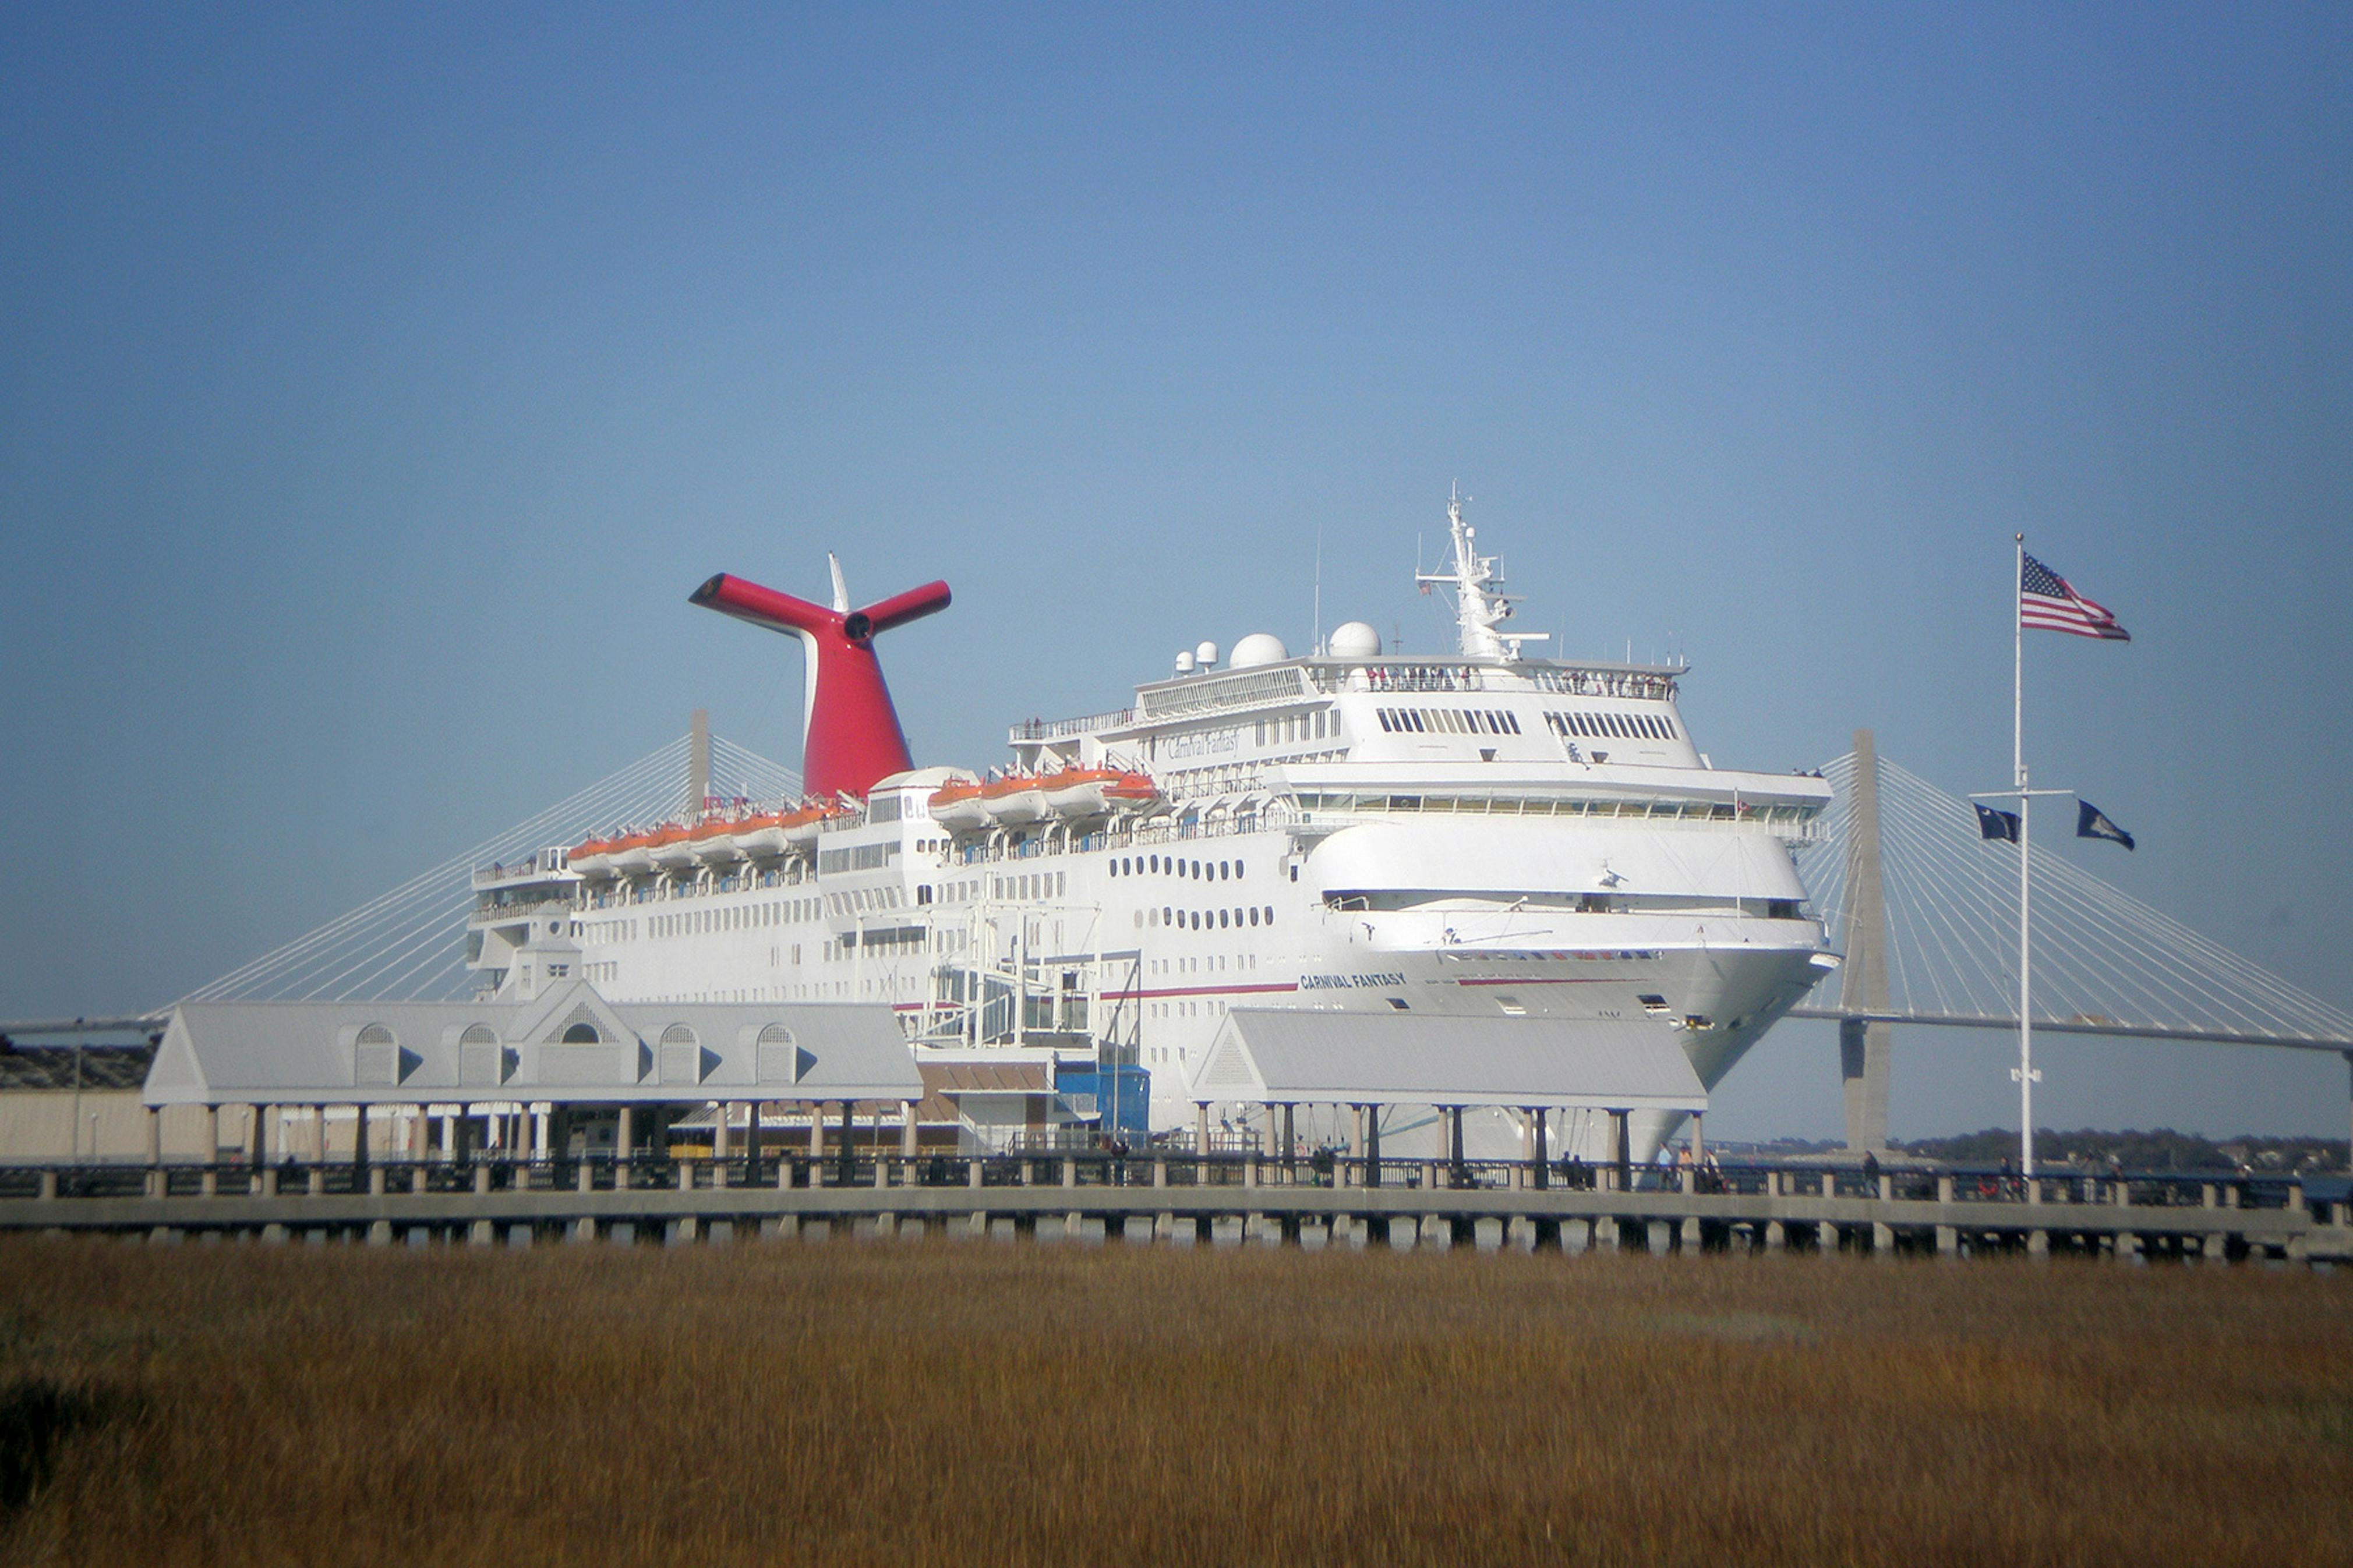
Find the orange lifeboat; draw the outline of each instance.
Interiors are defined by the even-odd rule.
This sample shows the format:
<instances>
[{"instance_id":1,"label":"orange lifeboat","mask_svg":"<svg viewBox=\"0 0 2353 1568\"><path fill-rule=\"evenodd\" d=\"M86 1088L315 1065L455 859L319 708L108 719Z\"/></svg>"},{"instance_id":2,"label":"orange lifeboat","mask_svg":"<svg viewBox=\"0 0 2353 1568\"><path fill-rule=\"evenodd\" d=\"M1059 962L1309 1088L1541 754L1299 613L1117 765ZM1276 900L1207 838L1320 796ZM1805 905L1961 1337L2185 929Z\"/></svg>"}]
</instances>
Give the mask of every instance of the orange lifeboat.
<instances>
[{"instance_id":1,"label":"orange lifeboat","mask_svg":"<svg viewBox=\"0 0 2353 1568\"><path fill-rule=\"evenodd\" d=\"M1105 786L1103 792L1105 799L1116 808L1124 811L1138 811L1149 806L1160 798L1161 792L1150 773L1129 770L1122 772L1117 781Z\"/></svg>"},{"instance_id":2,"label":"orange lifeboat","mask_svg":"<svg viewBox=\"0 0 2353 1568\"><path fill-rule=\"evenodd\" d=\"M683 869L693 865L695 853L690 829L684 824L668 824L651 836L649 850L652 864L659 868L669 870Z\"/></svg>"},{"instance_id":3,"label":"orange lifeboat","mask_svg":"<svg viewBox=\"0 0 2353 1568\"><path fill-rule=\"evenodd\" d=\"M850 814L849 809L838 804L817 804L786 815L780 820L780 827L787 840L792 844L806 846L815 841L824 822Z\"/></svg>"},{"instance_id":4,"label":"orange lifeboat","mask_svg":"<svg viewBox=\"0 0 2353 1568\"><path fill-rule=\"evenodd\" d=\"M931 818L952 832L974 831L985 826L990 818L982 799L983 786L976 779L955 779L946 784L928 797L927 806Z\"/></svg>"},{"instance_id":5,"label":"orange lifeboat","mask_svg":"<svg viewBox=\"0 0 2353 1568\"><path fill-rule=\"evenodd\" d=\"M615 872L627 875L641 874L652 868L650 849L655 835L649 831L641 831L626 835L610 842L608 866Z\"/></svg>"},{"instance_id":6,"label":"orange lifeboat","mask_svg":"<svg viewBox=\"0 0 2353 1568\"><path fill-rule=\"evenodd\" d=\"M1042 780L1039 775L1011 774L983 785L979 798L989 818L998 825L1011 826L1024 826L1043 820L1050 813Z\"/></svg>"},{"instance_id":7,"label":"orange lifeboat","mask_svg":"<svg viewBox=\"0 0 2353 1568\"><path fill-rule=\"evenodd\" d=\"M567 850L565 862L569 868L585 876L596 877L606 875L610 868L611 846L602 838L592 837Z\"/></svg>"},{"instance_id":8,"label":"orange lifeboat","mask_svg":"<svg viewBox=\"0 0 2353 1568\"><path fill-rule=\"evenodd\" d=\"M744 855L757 858L766 858L781 856L789 845L783 827L785 817L781 812L752 815L734 824L734 845Z\"/></svg>"},{"instance_id":9,"label":"orange lifeboat","mask_svg":"<svg viewBox=\"0 0 2353 1568\"><path fill-rule=\"evenodd\" d=\"M691 830L687 838L697 859L708 863L726 862L743 858L744 853L736 838L737 823L725 818L715 818L705 822Z\"/></svg>"},{"instance_id":10,"label":"orange lifeboat","mask_svg":"<svg viewBox=\"0 0 2353 1568\"><path fill-rule=\"evenodd\" d=\"M1113 769L1071 767L1045 776L1041 781L1048 806L1058 816L1073 819L1106 816L1114 808L1107 791L1125 779L1125 774Z\"/></svg>"}]
</instances>

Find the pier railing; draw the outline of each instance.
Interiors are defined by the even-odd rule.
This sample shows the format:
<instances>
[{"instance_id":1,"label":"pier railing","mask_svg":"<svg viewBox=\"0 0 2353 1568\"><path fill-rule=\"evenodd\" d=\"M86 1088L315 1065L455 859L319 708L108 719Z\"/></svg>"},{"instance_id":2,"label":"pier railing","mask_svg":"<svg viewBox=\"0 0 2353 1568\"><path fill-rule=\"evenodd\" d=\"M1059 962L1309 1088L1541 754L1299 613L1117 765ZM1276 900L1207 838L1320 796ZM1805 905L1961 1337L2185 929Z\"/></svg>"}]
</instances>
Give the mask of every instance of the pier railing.
<instances>
[{"instance_id":1,"label":"pier railing","mask_svg":"<svg viewBox=\"0 0 2353 1568\"><path fill-rule=\"evenodd\" d=\"M2010 1252L2158 1259L2353 1261L2353 1194L2343 1179L2164 1173L2064 1173L2021 1180L2002 1171L1853 1168L1788 1163L1673 1170L1603 1165L1142 1150L983 1154L832 1148L820 1154L775 1147L726 1158L593 1153L522 1159L490 1151L455 1159L25 1164L0 1167L0 1228L106 1232L173 1239L194 1234L393 1240L713 1239L831 1232L1356 1246L1767 1251L1950 1257Z\"/></svg>"}]
</instances>

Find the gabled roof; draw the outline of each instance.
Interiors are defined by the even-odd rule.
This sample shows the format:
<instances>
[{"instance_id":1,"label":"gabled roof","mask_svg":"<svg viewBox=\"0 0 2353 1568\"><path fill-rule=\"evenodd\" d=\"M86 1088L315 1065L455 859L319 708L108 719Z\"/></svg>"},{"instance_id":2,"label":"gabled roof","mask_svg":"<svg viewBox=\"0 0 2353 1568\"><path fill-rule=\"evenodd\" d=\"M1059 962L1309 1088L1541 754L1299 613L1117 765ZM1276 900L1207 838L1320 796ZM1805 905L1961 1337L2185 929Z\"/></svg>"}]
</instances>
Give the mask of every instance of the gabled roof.
<instances>
[{"instance_id":1,"label":"gabled roof","mask_svg":"<svg viewBox=\"0 0 2353 1568\"><path fill-rule=\"evenodd\" d=\"M923 1095L923 1083L890 1006L878 1005L612 1003L576 980L552 989L533 1002L184 1003L173 1010L143 1091L147 1104L257 1102L408 1104L463 1102L671 1103L716 1100L913 1100Z\"/></svg>"},{"instance_id":2,"label":"gabled roof","mask_svg":"<svg viewBox=\"0 0 2353 1568\"><path fill-rule=\"evenodd\" d=\"M1707 1095L1669 1027L1654 1021L1319 1012L1281 1009L1239 1009L1226 1015L1209 1048L1195 1063L1188 1093L1197 1101L1705 1110Z\"/></svg>"}]
</instances>

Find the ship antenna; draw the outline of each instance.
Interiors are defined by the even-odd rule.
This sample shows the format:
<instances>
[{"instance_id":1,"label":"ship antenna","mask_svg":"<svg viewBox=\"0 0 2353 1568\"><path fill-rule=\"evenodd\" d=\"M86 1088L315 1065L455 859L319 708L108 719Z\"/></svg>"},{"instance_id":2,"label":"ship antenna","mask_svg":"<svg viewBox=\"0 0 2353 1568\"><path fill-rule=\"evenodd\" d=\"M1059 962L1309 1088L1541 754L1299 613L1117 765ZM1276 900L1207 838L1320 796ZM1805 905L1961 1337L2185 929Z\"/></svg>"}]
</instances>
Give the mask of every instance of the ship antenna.
<instances>
[{"instance_id":1,"label":"ship antenna","mask_svg":"<svg viewBox=\"0 0 2353 1568\"><path fill-rule=\"evenodd\" d=\"M828 556L831 577L833 598L832 607L837 614L847 614L850 607L844 576L836 553L828 550Z\"/></svg>"},{"instance_id":2,"label":"ship antenna","mask_svg":"<svg viewBox=\"0 0 2353 1568\"><path fill-rule=\"evenodd\" d=\"M1311 650L1318 658L1324 652L1321 632L1321 557L1324 529L1320 517L1316 528L1315 541Z\"/></svg>"}]
</instances>

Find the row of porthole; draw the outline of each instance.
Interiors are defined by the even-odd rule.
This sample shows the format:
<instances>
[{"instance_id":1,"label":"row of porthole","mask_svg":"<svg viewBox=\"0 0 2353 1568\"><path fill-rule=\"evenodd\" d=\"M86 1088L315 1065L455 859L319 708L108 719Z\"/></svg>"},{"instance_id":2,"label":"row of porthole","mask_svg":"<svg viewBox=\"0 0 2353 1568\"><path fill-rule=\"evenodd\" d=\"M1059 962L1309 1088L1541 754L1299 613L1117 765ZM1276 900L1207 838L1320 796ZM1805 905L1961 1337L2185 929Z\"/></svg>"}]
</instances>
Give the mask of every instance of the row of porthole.
<instances>
[{"instance_id":1,"label":"row of porthole","mask_svg":"<svg viewBox=\"0 0 2353 1568\"><path fill-rule=\"evenodd\" d=\"M1135 925L1202 931L1264 925L1271 927L1274 922L1274 910L1272 905L1205 910L1181 910L1166 906L1158 910L1137 910L1135 916Z\"/></svg>"},{"instance_id":2,"label":"row of porthole","mask_svg":"<svg viewBox=\"0 0 2353 1568\"><path fill-rule=\"evenodd\" d=\"M1244 864L1241 860L1209 862L1182 859L1156 855L1114 858L1110 863L1111 875L1130 876L1144 874L1165 874L1204 880L1239 879L1244 875Z\"/></svg>"}]
</instances>

